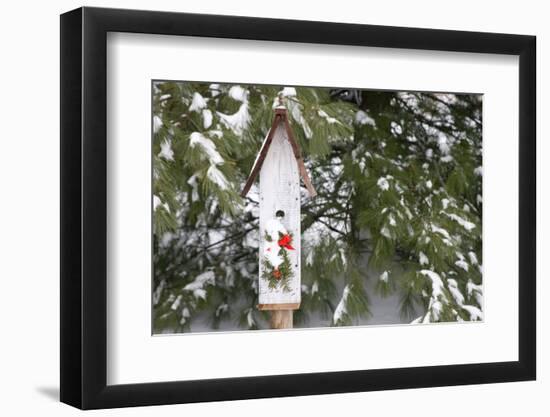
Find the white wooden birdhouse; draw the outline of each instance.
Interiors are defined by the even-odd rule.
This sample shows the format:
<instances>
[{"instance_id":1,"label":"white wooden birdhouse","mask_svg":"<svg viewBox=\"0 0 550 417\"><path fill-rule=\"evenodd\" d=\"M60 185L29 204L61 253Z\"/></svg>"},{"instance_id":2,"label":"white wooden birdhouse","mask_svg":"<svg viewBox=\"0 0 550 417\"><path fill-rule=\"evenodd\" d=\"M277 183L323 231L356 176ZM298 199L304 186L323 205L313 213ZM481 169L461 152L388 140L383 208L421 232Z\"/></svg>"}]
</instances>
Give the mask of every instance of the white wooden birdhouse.
<instances>
[{"instance_id":1,"label":"white wooden birdhouse","mask_svg":"<svg viewBox=\"0 0 550 417\"><path fill-rule=\"evenodd\" d=\"M259 206L260 210L259 223L260 242L259 249L259 299L258 308L262 310L291 311L299 308L301 299L300 258L300 177L312 198L316 195L305 167L299 146L293 134L285 106L275 107L272 125L263 143L241 195L245 197L259 174Z\"/></svg>"}]
</instances>

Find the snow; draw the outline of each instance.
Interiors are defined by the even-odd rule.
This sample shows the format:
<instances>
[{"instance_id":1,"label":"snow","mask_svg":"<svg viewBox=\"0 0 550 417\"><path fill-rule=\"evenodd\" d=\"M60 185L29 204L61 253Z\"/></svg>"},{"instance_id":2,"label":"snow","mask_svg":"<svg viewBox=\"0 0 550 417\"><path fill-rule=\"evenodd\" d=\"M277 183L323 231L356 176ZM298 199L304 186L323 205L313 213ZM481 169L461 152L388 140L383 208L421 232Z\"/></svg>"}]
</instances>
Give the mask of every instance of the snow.
<instances>
[{"instance_id":1,"label":"snow","mask_svg":"<svg viewBox=\"0 0 550 417\"><path fill-rule=\"evenodd\" d=\"M390 129L392 133L394 136L403 134L402 133L402 128L399 124L394 121L392 121L390 127Z\"/></svg>"},{"instance_id":2,"label":"snow","mask_svg":"<svg viewBox=\"0 0 550 417\"><path fill-rule=\"evenodd\" d=\"M255 324L255 322L253 316L253 310L251 309L249 309L247 315L247 322L249 327L253 327Z\"/></svg>"},{"instance_id":3,"label":"snow","mask_svg":"<svg viewBox=\"0 0 550 417\"><path fill-rule=\"evenodd\" d=\"M433 185L431 180L427 180L429 181L426 181L426 185L428 189L431 189Z\"/></svg>"},{"instance_id":4,"label":"snow","mask_svg":"<svg viewBox=\"0 0 550 417\"><path fill-rule=\"evenodd\" d=\"M318 292L319 290L318 283L319 282L315 281L312 286L311 289L311 294L312 296Z\"/></svg>"},{"instance_id":5,"label":"snow","mask_svg":"<svg viewBox=\"0 0 550 417\"><path fill-rule=\"evenodd\" d=\"M404 324L411 320L401 318L399 312L399 296L395 294L387 297L383 297L374 291L377 279L374 280L369 280L365 283L370 300L369 307L372 315L368 322L361 320L360 323L371 325L384 324L388 324L392 325L401 323ZM199 310L193 312L193 321L186 321L192 326L190 330L192 334L199 332L212 332L212 316L214 312L210 310ZM332 311L327 318L322 312L318 311L308 315L307 327L312 328L316 328L328 326L332 324L333 315ZM233 318L225 318L220 324L219 331L232 331L237 330L237 321ZM245 328L247 326L247 320L248 308L243 307L229 303L232 309L232 313L237 313L244 308L243 316ZM258 326L258 317L256 313L257 310L253 307L253 311L254 327ZM338 304L344 285L338 291L334 306ZM259 282L256 275L252 282ZM312 282L308 287L311 292ZM348 298L348 307L351 298ZM419 313L414 316L415 318L421 314ZM319 296L319 291L315 296ZM340 322L336 325L344 324ZM263 325L258 327L265 328ZM353 287L351 289L353 293Z\"/></svg>"},{"instance_id":6,"label":"snow","mask_svg":"<svg viewBox=\"0 0 550 417\"><path fill-rule=\"evenodd\" d=\"M181 294L180 294L172 304L170 307L172 310L176 311L179 307L180 306L182 297Z\"/></svg>"},{"instance_id":7,"label":"snow","mask_svg":"<svg viewBox=\"0 0 550 417\"><path fill-rule=\"evenodd\" d=\"M293 97L297 95L296 89L293 87L285 87L281 90L280 94L284 97Z\"/></svg>"},{"instance_id":8,"label":"snow","mask_svg":"<svg viewBox=\"0 0 550 417\"><path fill-rule=\"evenodd\" d=\"M333 323L337 323L342 320L343 316L348 313L347 312L346 305L348 296L349 296L350 291L349 284L345 286L341 299L336 308L333 315Z\"/></svg>"},{"instance_id":9,"label":"snow","mask_svg":"<svg viewBox=\"0 0 550 417\"><path fill-rule=\"evenodd\" d=\"M171 212L167 203L162 203L161 199L156 195L153 195L153 210L156 211L159 206L163 207L167 212Z\"/></svg>"},{"instance_id":10,"label":"snow","mask_svg":"<svg viewBox=\"0 0 550 417\"><path fill-rule=\"evenodd\" d=\"M174 154L169 141L165 140L164 140L161 145L161 150L158 155L163 158L167 160L174 160Z\"/></svg>"},{"instance_id":11,"label":"snow","mask_svg":"<svg viewBox=\"0 0 550 417\"><path fill-rule=\"evenodd\" d=\"M457 215L453 213L449 214L450 213L445 213L448 217L454 220L458 223L468 231L470 231L476 227L477 226L473 223L468 221Z\"/></svg>"},{"instance_id":12,"label":"snow","mask_svg":"<svg viewBox=\"0 0 550 417\"><path fill-rule=\"evenodd\" d=\"M204 109L202 113L203 119L203 126L206 130L207 129L212 125L213 117L212 112L208 109Z\"/></svg>"},{"instance_id":13,"label":"snow","mask_svg":"<svg viewBox=\"0 0 550 417\"><path fill-rule=\"evenodd\" d=\"M239 109L236 113L229 115L219 112L217 113L226 127L232 130L236 135L241 135L246 128L247 128L250 121L250 116L248 108L248 101L244 101L241 105Z\"/></svg>"},{"instance_id":14,"label":"snow","mask_svg":"<svg viewBox=\"0 0 550 417\"><path fill-rule=\"evenodd\" d=\"M219 89L220 89L220 85L218 84L210 84L209 89L212 96L213 97L215 97L219 95L220 94Z\"/></svg>"},{"instance_id":15,"label":"snow","mask_svg":"<svg viewBox=\"0 0 550 417\"><path fill-rule=\"evenodd\" d=\"M161 237L160 242L159 242L161 247L168 247L175 237L174 234L173 234L169 232L165 232Z\"/></svg>"},{"instance_id":16,"label":"snow","mask_svg":"<svg viewBox=\"0 0 550 417\"><path fill-rule=\"evenodd\" d=\"M320 244L327 230L329 233L332 232L319 222L315 222L308 228L302 232L302 242L307 242L308 248L314 248Z\"/></svg>"},{"instance_id":17,"label":"snow","mask_svg":"<svg viewBox=\"0 0 550 417\"><path fill-rule=\"evenodd\" d=\"M483 170L482 166L479 166L474 169L474 174L478 176L482 176L483 174Z\"/></svg>"},{"instance_id":18,"label":"snow","mask_svg":"<svg viewBox=\"0 0 550 417\"><path fill-rule=\"evenodd\" d=\"M192 188L191 199L192 203L199 200L198 187L197 176L194 174L188 179L187 184L191 186Z\"/></svg>"},{"instance_id":19,"label":"snow","mask_svg":"<svg viewBox=\"0 0 550 417\"><path fill-rule=\"evenodd\" d=\"M207 271L195 277L194 281L186 285L183 289L187 291L193 291L193 296L197 299L201 299L206 300L206 290L203 288L208 285L214 285L215 281L215 276L213 271Z\"/></svg>"},{"instance_id":20,"label":"snow","mask_svg":"<svg viewBox=\"0 0 550 417\"><path fill-rule=\"evenodd\" d=\"M450 240L451 238L447 230L444 229L434 224L431 224L431 227L433 231L438 233L442 235L447 239Z\"/></svg>"},{"instance_id":21,"label":"snow","mask_svg":"<svg viewBox=\"0 0 550 417\"><path fill-rule=\"evenodd\" d=\"M155 195L153 197L153 210L156 210L159 205L161 205L161 201L159 197Z\"/></svg>"},{"instance_id":22,"label":"snow","mask_svg":"<svg viewBox=\"0 0 550 417\"><path fill-rule=\"evenodd\" d=\"M166 281L163 279L155 289L153 295L153 305L157 305L160 300L161 295L164 288L166 284Z\"/></svg>"},{"instance_id":23,"label":"snow","mask_svg":"<svg viewBox=\"0 0 550 417\"><path fill-rule=\"evenodd\" d=\"M474 284L472 280L470 279L468 282L466 287L467 289L468 296L470 296L472 295L474 291L481 291L481 286Z\"/></svg>"},{"instance_id":24,"label":"snow","mask_svg":"<svg viewBox=\"0 0 550 417\"><path fill-rule=\"evenodd\" d=\"M470 261L472 264L476 265L478 264L478 260L476 255L475 253L470 251L468 254Z\"/></svg>"},{"instance_id":25,"label":"snow","mask_svg":"<svg viewBox=\"0 0 550 417\"><path fill-rule=\"evenodd\" d=\"M449 290L458 305L469 313L471 321L479 320L483 320L483 314L480 309L472 305L464 304L465 298L463 294L459 290L456 280L452 279L447 280ZM467 285L467 292L470 297L473 291L480 291L478 286L474 285L470 279ZM481 305L481 299L477 299L478 303Z\"/></svg>"},{"instance_id":26,"label":"snow","mask_svg":"<svg viewBox=\"0 0 550 417\"><path fill-rule=\"evenodd\" d=\"M306 257L305 262L306 266L312 266L313 264L313 250L310 250Z\"/></svg>"},{"instance_id":27,"label":"snow","mask_svg":"<svg viewBox=\"0 0 550 417\"><path fill-rule=\"evenodd\" d=\"M444 155L448 155L450 151L449 141L446 135L442 133L440 133L438 140L438 144L440 152Z\"/></svg>"},{"instance_id":28,"label":"snow","mask_svg":"<svg viewBox=\"0 0 550 417\"><path fill-rule=\"evenodd\" d=\"M444 286L441 278L440 275L433 271L429 270L422 270L419 272L423 275L427 276L431 280L432 284L432 294L433 298L437 299L437 297L441 295L444 299L445 297L443 290Z\"/></svg>"},{"instance_id":29,"label":"snow","mask_svg":"<svg viewBox=\"0 0 550 417\"><path fill-rule=\"evenodd\" d=\"M259 241L258 234L256 233L247 233L243 242L243 246L251 248L256 249L259 247Z\"/></svg>"},{"instance_id":30,"label":"snow","mask_svg":"<svg viewBox=\"0 0 550 417\"><path fill-rule=\"evenodd\" d=\"M193 290L193 294L195 298L199 299L206 300L206 292L205 290L201 288L196 288L198 289Z\"/></svg>"},{"instance_id":31,"label":"snow","mask_svg":"<svg viewBox=\"0 0 550 417\"><path fill-rule=\"evenodd\" d=\"M480 309L474 306L470 305L462 305L461 307L465 310L470 314L470 319L471 321L482 320L483 318L483 314Z\"/></svg>"},{"instance_id":32,"label":"snow","mask_svg":"<svg viewBox=\"0 0 550 417\"><path fill-rule=\"evenodd\" d=\"M330 116L324 111L319 109L318 111L318 115L323 118L330 124L342 124L335 118Z\"/></svg>"},{"instance_id":33,"label":"snow","mask_svg":"<svg viewBox=\"0 0 550 417\"><path fill-rule=\"evenodd\" d=\"M446 210L449 205L450 201L449 199L445 198L441 200L442 206L443 204L443 209Z\"/></svg>"},{"instance_id":34,"label":"snow","mask_svg":"<svg viewBox=\"0 0 550 417\"><path fill-rule=\"evenodd\" d=\"M407 217L408 218L411 220L413 217L413 216L410 210L406 204L405 204L403 196L401 196L400 203L404 210Z\"/></svg>"},{"instance_id":35,"label":"snow","mask_svg":"<svg viewBox=\"0 0 550 417\"><path fill-rule=\"evenodd\" d=\"M288 109L294 120L301 126L304 131L306 138L311 139L313 133L306 120L302 114L301 109L302 105L294 101L289 100L287 104Z\"/></svg>"},{"instance_id":36,"label":"snow","mask_svg":"<svg viewBox=\"0 0 550 417\"><path fill-rule=\"evenodd\" d=\"M419 253L419 261L420 265L429 265L429 260L427 256L421 251Z\"/></svg>"},{"instance_id":37,"label":"snow","mask_svg":"<svg viewBox=\"0 0 550 417\"><path fill-rule=\"evenodd\" d=\"M171 98L171 94L163 94L165 95L161 95L159 98L160 101L163 101L168 99Z\"/></svg>"},{"instance_id":38,"label":"snow","mask_svg":"<svg viewBox=\"0 0 550 417\"><path fill-rule=\"evenodd\" d=\"M440 314L442 310L442 306L443 307L441 302L437 300L433 300L433 301L431 304L430 308L432 315L434 321L438 321L440 317Z\"/></svg>"},{"instance_id":39,"label":"snow","mask_svg":"<svg viewBox=\"0 0 550 417\"><path fill-rule=\"evenodd\" d=\"M183 288L184 290L193 291L197 289L201 289L208 285L213 285L215 281L215 275L213 271L206 271L196 276L194 280Z\"/></svg>"},{"instance_id":40,"label":"snow","mask_svg":"<svg viewBox=\"0 0 550 417\"><path fill-rule=\"evenodd\" d=\"M211 130L208 132L211 137L215 137L219 139L221 139L223 136L223 132L220 130Z\"/></svg>"},{"instance_id":41,"label":"snow","mask_svg":"<svg viewBox=\"0 0 550 417\"><path fill-rule=\"evenodd\" d=\"M427 159L431 159L433 155L433 150L430 148L428 148L425 153Z\"/></svg>"},{"instance_id":42,"label":"snow","mask_svg":"<svg viewBox=\"0 0 550 417\"><path fill-rule=\"evenodd\" d=\"M153 132L156 134L160 129L163 125L162 121L160 117L155 115L153 118Z\"/></svg>"},{"instance_id":43,"label":"snow","mask_svg":"<svg viewBox=\"0 0 550 417\"><path fill-rule=\"evenodd\" d=\"M465 300L464 296L463 295L460 291L457 284L456 280L452 279L448 279L447 281L449 290L458 305L462 306Z\"/></svg>"},{"instance_id":44,"label":"snow","mask_svg":"<svg viewBox=\"0 0 550 417\"><path fill-rule=\"evenodd\" d=\"M367 113L361 110L360 110L356 113L355 118L355 122L360 125L369 125L373 127L377 127L374 119L370 117Z\"/></svg>"},{"instance_id":45,"label":"snow","mask_svg":"<svg viewBox=\"0 0 550 417\"><path fill-rule=\"evenodd\" d=\"M389 277L388 271L384 271L379 277L379 280L385 283L389 282L388 281L388 277Z\"/></svg>"},{"instance_id":46,"label":"snow","mask_svg":"<svg viewBox=\"0 0 550 417\"><path fill-rule=\"evenodd\" d=\"M237 101L246 102L248 101L248 91L243 88L242 87L237 85L238 86L233 86L230 88L228 93L230 97Z\"/></svg>"},{"instance_id":47,"label":"snow","mask_svg":"<svg viewBox=\"0 0 550 417\"><path fill-rule=\"evenodd\" d=\"M215 165L211 165L208 170L207 173L207 177L214 183L222 190L227 190L229 187L229 183L225 176Z\"/></svg>"},{"instance_id":48,"label":"snow","mask_svg":"<svg viewBox=\"0 0 550 417\"><path fill-rule=\"evenodd\" d=\"M347 259L346 252L343 247L339 248L339 252L341 261L344 268L347 266Z\"/></svg>"},{"instance_id":49,"label":"snow","mask_svg":"<svg viewBox=\"0 0 550 417\"><path fill-rule=\"evenodd\" d=\"M213 141L207 138L199 132L193 132L190 136L190 146L193 148L199 146L204 152L207 156L211 164L223 164L224 160L216 149L216 146Z\"/></svg>"},{"instance_id":50,"label":"snow","mask_svg":"<svg viewBox=\"0 0 550 417\"><path fill-rule=\"evenodd\" d=\"M248 91L239 86L232 86L229 91L228 95L237 101L241 101L242 103L237 112L230 115L219 112L216 112L224 125L238 135L241 135L248 126L250 119L248 99Z\"/></svg>"},{"instance_id":51,"label":"snow","mask_svg":"<svg viewBox=\"0 0 550 417\"><path fill-rule=\"evenodd\" d=\"M389 229L385 226L381 229L380 234L389 239L392 239L391 233L390 233Z\"/></svg>"},{"instance_id":52,"label":"snow","mask_svg":"<svg viewBox=\"0 0 550 417\"><path fill-rule=\"evenodd\" d=\"M194 112L199 112L203 109L206 108L207 104L206 100L197 92L196 91L193 95L192 103L189 107L189 111Z\"/></svg>"},{"instance_id":53,"label":"snow","mask_svg":"<svg viewBox=\"0 0 550 417\"><path fill-rule=\"evenodd\" d=\"M481 285L477 285L472 282L472 280L469 280L466 287L467 293L469 298L470 297L475 296L477 302L481 307L483 302L482 287Z\"/></svg>"},{"instance_id":54,"label":"snow","mask_svg":"<svg viewBox=\"0 0 550 417\"><path fill-rule=\"evenodd\" d=\"M388 180L384 177L380 177L377 182L378 187L382 190L384 191L389 189L389 184Z\"/></svg>"},{"instance_id":55,"label":"snow","mask_svg":"<svg viewBox=\"0 0 550 417\"><path fill-rule=\"evenodd\" d=\"M461 260L460 260L455 262L455 265L461 268L467 272L468 272L469 268L468 264L465 261Z\"/></svg>"},{"instance_id":56,"label":"snow","mask_svg":"<svg viewBox=\"0 0 550 417\"><path fill-rule=\"evenodd\" d=\"M182 297L181 293L176 299L171 306L171 309L175 311L176 310L178 309L181 303Z\"/></svg>"},{"instance_id":57,"label":"snow","mask_svg":"<svg viewBox=\"0 0 550 417\"><path fill-rule=\"evenodd\" d=\"M218 318L219 317L224 313L227 312L229 308L228 304L224 303L220 305L219 305L216 310L215 314Z\"/></svg>"},{"instance_id":58,"label":"snow","mask_svg":"<svg viewBox=\"0 0 550 417\"><path fill-rule=\"evenodd\" d=\"M479 306L483 306L483 295L481 291L476 291L474 295L477 303L478 303Z\"/></svg>"}]
</instances>

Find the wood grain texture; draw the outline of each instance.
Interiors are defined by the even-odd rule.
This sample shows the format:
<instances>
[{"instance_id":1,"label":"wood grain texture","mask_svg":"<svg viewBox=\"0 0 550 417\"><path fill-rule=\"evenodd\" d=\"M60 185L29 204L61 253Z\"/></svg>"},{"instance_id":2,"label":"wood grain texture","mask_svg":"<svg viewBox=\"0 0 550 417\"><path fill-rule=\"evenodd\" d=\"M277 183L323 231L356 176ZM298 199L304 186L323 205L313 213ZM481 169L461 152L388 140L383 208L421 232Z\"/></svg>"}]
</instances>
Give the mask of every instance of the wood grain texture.
<instances>
[{"instance_id":1,"label":"wood grain texture","mask_svg":"<svg viewBox=\"0 0 550 417\"><path fill-rule=\"evenodd\" d=\"M296 310L300 308L300 303L284 303L282 304L258 304L257 307L260 310Z\"/></svg>"},{"instance_id":2,"label":"wood grain texture","mask_svg":"<svg viewBox=\"0 0 550 417\"><path fill-rule=\"evenodd\" d=\"M293 328L293 310L275 310L271 312L270 323L270 327L273 329L289 329Z\"/></svg>"}]
</instances>

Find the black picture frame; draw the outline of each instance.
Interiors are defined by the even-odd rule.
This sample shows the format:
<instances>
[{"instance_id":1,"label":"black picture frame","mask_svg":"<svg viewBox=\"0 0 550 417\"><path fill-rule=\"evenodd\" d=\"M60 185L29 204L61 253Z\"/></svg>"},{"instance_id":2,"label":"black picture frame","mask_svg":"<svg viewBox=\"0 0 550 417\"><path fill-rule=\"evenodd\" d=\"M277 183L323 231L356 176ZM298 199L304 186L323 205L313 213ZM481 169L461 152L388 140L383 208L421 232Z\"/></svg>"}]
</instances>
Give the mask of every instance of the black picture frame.
<instances>
[{"instance_id":1,"label":"black picture frame","mask_svg":"<svg viewBox=\"0 0 550 417\"><path fill-rule=\"evenodd\" d=\"M86 409L290 396L532 380L536 378L536 69L536 38L532 36L349 24L145 11L93 8L84 7L61 15L61 260L61 379L61 401L79 408ZM266 376L120 385L107 386L107 304L107 180L106 41L108 32L122 32L328 44L514 55L519 56L519 294L519 361L506 362Z\"/></svg>"}]
</instances>

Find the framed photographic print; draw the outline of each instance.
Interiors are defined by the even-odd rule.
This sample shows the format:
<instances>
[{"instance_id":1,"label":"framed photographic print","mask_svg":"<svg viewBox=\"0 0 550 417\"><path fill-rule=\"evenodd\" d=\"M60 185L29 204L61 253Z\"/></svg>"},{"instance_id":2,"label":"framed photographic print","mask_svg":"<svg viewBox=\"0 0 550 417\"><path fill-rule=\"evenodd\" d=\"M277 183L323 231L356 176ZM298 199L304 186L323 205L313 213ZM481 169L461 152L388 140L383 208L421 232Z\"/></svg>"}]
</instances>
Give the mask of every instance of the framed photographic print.
<instances>
[{"instance_id":1,"label":"framed photographic print","mask_svg":"<svg viewBox=\"0 0 550 417\"><path fill-rule=\"evenodd\" d=\"M531 380L536 376L535 257L536 238L535 151L535 38L530 36L127 10L81 8L61 15L61 401L85 409Z\"/></svg>"}]
</instances>

